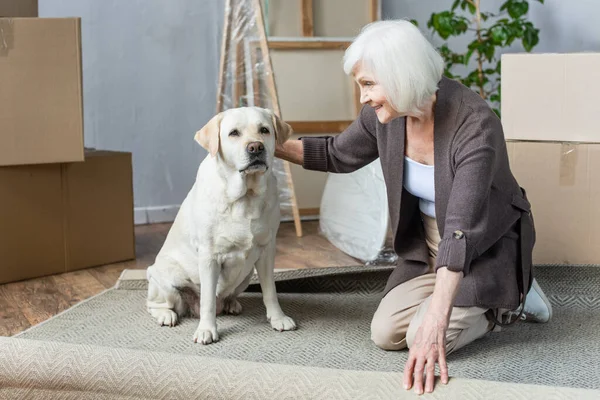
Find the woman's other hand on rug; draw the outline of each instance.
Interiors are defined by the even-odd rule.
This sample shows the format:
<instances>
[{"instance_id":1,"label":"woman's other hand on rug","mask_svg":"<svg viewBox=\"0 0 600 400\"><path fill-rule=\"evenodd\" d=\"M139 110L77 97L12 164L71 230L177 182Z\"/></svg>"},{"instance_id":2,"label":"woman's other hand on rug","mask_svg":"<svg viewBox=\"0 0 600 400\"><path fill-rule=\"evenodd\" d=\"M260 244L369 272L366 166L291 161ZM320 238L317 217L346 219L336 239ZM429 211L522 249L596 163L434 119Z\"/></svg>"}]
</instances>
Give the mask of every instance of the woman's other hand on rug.
<instances>
[{"instance_id":1,"label":"woman's other hand on rug","mask_svg":"<svg viewBox=\"0 0 600 400\"><path fill-rule=\"evenodd\" d=\"M435 379L435 364L439 364L442 383L447 384L448 380L448 370L446 360L446 337L455 296L463 275L459 272L453 272L443 267L438 269L434 292L431 297L431 302L413 339L409 346L409 356L404 371L403 386L407 390L414 386L415 393L422 394L424 389L427 393L433 392ZM425 374L425 385L423 385L424 375Z\"/></svg>"},{"instance_id":2,"label":"woman's other hand on rug","mask_svg":"<svg viewBox=\"0 0 600 400\"><path fill-rule=\"evenodd\" d=\"M414 376L414 392L418 394L423 394L423 386L424 374L426 375L425 382L425 392L432 393L435 379L435 363L439 363L443 383L447 383L448 379L448 370L445 357L446 333L448 325L446 318L442 315L438 315L428 312L425 317L421 325L418 329L411 347L409 351L409 356L404 371L404 389L409 390L413 385L413 374Z\"/></svg>"}]
</instances>

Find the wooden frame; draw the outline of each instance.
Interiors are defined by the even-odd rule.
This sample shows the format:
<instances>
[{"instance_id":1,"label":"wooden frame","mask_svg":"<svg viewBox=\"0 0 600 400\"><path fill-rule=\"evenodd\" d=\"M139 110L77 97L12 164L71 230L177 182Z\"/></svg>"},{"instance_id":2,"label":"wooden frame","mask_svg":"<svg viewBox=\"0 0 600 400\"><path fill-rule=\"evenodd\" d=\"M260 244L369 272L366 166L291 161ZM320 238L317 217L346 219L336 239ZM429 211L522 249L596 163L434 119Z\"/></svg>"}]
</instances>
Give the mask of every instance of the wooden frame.
<instances>
[{"instance_id":1,"label":"wooden frame","mask_svg":"<svg viewBox=\"0 0 600 400\"><path fill-rule=\"evenodd\" d=\"M333 50L344 50L348 48L352 42L352 38L340 38L314 37L314 17L313 0L300 0L300 4L303 36L302 38L290 37L269 37L268 44L269 49L284 50L314 49ZM340 126L339 121L321 121L315 122L311 121L305 122L295 121L294 124L302 127L311 131L305 133L323 133L324 126L333 126L339 129ZM365 0L369 2L369 21L374 22L381 19L381 8L382 4L381 0ZM360 91L357 85L353 85L353 90L355 114L357 117L362 107L360 100Z\"/></svg>"},{"instance_id":2,"label":"wooden frame","mask_svg":"<svg viewBox=\"0 0 600 400\"><path fill-rule=\"evenodd\" d=\"M301 4L300 9L301 7L302 35L305 37L314 37L314 21L313 0L300 0ZM369 3L369 18L370 22L374 22L381 19L381 0L367 0Z\"/></svg>"},{"instance_id":3,"label":"wooden frame","mask_svg":"<svg viewBox=\"0 0 600 400\"><path fill-rule=\"evenodd\" d=\"M311 38L303 37L270 37L268 43L268 48L276 50L300 50L304 49L308 50L312 49L333 50L344 50L348 48L352 41L350 38L339 38L309 37Z\"/></svg>"},{"instance_id":4,"label":"wooden frame","mask_svg":"<svg viewBox=\"0 0 600 400\"><path fill-rule=\"evenodd\" d=\"M245 92L245 80L237 78L244 74L248 66L240 60L244 60L244 52L243 43L239 42L238 41L235 51L234 68L236 80L233 93L233 103L234 107L238 107L242 105L241 102L241 98Z\"/></svg>"},{"instance_id":5,"label":"wooden frame","mask_svg":"<svg viewBox=\"0 0 600 400\"><path fill-rule=\"evenodd\" d=\"M379 0L369 0L370 4L369 10L370 18L370 22L374 22L380 19L381 17L381 1Z\"/></svg>"},{"instance_id":6,"label":"wooden frame","mask_svg":"<svg viewBox=\"0 0 600 400\"><path fill-rule=\"evenodd\" d=\"M300 210L299 208L300 215L303 216L307 217L318 216L320 213L320 208L301 208Z\"/></svg>"},{"instance_id":7,"label":"wooden frame","mask_svg":"<svg viewBox=\"0 0 600 400\"><path fill-rule=\"evenodd\" d=\"M217 99L217 113L224 111L222 95L225 91L225 83L226 69L229 65L229 55L227 50L234 51L234 72L236 80L233 88L233 107L241 106L240 99L243 94L249 94L257 104L260 100L257 93L253 89L258 86L252 86L259 81L254 75L252 65L257 62L256 51L260 48L264 61L267 79L266 84L269 96L271 99L273 111L277 116L281 116L279 101L275 84L274 75L268 47L262 10L261 0L250 0L254 13L259 37L257 39L258 46L246 46L247 39L236 44L235 49L231 49L231 13L233 0L227 0L225 6L225 18L222 42ZM284 170L286 177L286 182L289 190L296 233L299 238L303 235L298 206L289 162L283 161ZM246 79L236 79L244 75ZM251 65L247 65L249 58Z\"/></svg>"},{"instance_id":8,"label":"wooden frame","mask_svg":"<svg viewBox=\"0 0 600 400\"><path fill-rule=\"evenodd\" d=\"M321 37L317 38L299 37L270 37L267 44L269 49L276 50L345 50L352 42L350 38L331 38ZM306 134L316 134L339 133L343 132L352 122L352 120L332 120L300 121L289 121L288 119L287 123L291 125L295 132ZM357 85L353 85L354 107L356 117L361 109L360 98L360 93L358 90ZM259 40L256 38L246 38L246 45L251 54L255 54L255 49L259 47ZM248 82L256 78L247 78ZM253 83L249 86L257 84Z\"/></svg>"},{"instance_id":9,"label":"wooden frame","mask_svg":"<svg viewBox=\"0 0 600 400\"><path fill-rule=\"evenodd\" d=\"M313 9L313 0L301 0L301 8L302 26L303 36L308 37L314 36L314 25L313 16L314 18Z\"/></svg>"}]
</instances>

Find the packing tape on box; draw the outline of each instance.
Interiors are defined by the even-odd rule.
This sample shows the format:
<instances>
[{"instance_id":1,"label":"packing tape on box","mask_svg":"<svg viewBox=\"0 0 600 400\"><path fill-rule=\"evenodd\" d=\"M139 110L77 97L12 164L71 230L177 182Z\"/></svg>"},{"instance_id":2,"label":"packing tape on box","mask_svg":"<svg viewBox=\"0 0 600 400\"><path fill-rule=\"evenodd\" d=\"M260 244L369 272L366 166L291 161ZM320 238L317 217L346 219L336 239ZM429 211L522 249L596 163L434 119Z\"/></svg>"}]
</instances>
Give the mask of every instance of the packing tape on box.
<instances>
[{"instance_id":1,"label":"packing tape on box","mask_svg":"<svg viewBox=\"0 0 600 400\"><path fill-rule=\"evenodd\" d=\"M8 51L14 47L13 18L0 18L0 56L4 56L8 54Z\"/></svg>"},{"instance_id":2,"label":"packing tape on box","mask_svg":"<svg viewBox=\"0 0 600 400\"><path fill-rule=\"evenodd\" d=\"M574 186L576 179L576 168L578 157L577 145L570 143L561 143L561 157L559 171L559 186Z\"/></svg>"}]
</instances>

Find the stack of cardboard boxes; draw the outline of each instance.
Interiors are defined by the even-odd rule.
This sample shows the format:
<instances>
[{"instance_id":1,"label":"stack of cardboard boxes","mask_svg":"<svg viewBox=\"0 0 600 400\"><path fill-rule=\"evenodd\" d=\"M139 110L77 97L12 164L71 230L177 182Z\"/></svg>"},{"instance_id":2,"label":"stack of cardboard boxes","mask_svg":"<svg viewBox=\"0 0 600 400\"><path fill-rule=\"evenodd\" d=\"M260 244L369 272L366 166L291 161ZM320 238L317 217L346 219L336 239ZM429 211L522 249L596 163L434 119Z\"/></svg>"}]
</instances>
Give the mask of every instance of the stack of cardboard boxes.
<instances>
[{"instance_id":1,"label":"stack of cardboard boxes","mask_svg":"<svg viewBox=\"0 0 600 400\"><path fill-rule=\"evenodd\" d=\"M84 149L80 18L37 18L37 0L0 0L0 283L4 283L85 268L135 258L131 153L96 150Z\"/></svg>"},{"instance_id":2,"label":"stack of cardboard boxes","mask_svg":"<svg viewBox=\"0 0 600 400\"><path fill-rule=\"evenodd\" d=\"M600 264L600 126L597 121L600 114L600 53L581 53L577 54L512 54L502 56L502 120L508 147L511 167L520 184L525 188L532 205L532 209L537 231L537 239L534 255L534 264Z\"/></svg>"}]
</instances>

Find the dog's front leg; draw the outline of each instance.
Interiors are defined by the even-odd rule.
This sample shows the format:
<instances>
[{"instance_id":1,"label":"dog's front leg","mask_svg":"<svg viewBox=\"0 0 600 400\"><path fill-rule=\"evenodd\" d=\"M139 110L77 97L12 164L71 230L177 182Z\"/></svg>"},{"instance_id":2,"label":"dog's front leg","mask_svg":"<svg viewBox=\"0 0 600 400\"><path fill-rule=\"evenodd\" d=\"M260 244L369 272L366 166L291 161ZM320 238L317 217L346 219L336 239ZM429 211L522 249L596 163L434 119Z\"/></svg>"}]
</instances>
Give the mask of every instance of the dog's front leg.
<instances>
[{"instance_id":1,"label":"dog's front leg","mask_svg":"<svg viewBox=\"0 0 600 400\"><path fill-rule=\"evenodd\" d=\"M217 286L220 270L220 266L215 259L203 259L201 258L199 262L200 286L200 323L194 335L194 343L210 344L219 340L216 321L216 296Z\"/></svg>"},{"instance_id":2,"label":"dog's front leg","mask_svg":"<svg viewBox=\"0 0 600 400\"><path fill-rule=\"evenodd\" d=\"M256 268L263 295L263 300L267 313L267 318L270 322L272 327L277 330L282 331L292 330L296 329L296 325L293 319L285 315L280 306L277 296L274 278L275 241L273 241L264 249L256 264Z\"/></svg>"}]
</instances>

